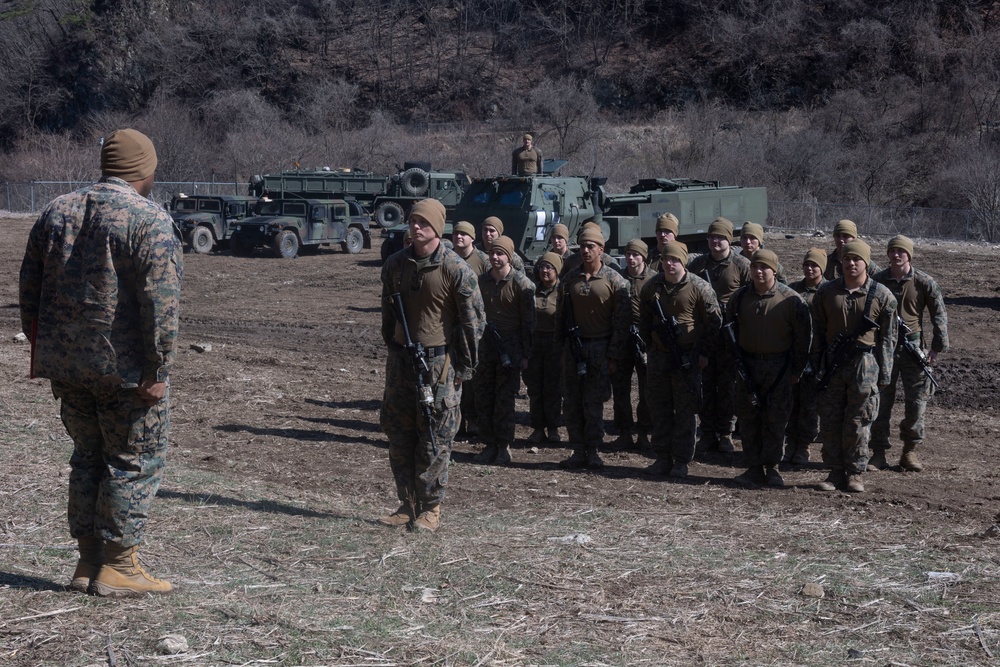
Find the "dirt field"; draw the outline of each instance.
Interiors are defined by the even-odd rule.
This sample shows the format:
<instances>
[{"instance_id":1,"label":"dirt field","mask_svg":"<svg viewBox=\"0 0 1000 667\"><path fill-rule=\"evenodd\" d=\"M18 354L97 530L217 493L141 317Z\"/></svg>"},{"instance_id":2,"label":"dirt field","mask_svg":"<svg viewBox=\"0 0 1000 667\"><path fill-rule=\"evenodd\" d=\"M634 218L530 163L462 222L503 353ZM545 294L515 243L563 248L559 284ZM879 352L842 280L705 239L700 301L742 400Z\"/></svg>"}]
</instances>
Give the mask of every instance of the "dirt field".
<instances>
[{"instance_id":1,"label":"dirt field","mask_svg":"<svg viewBox=\"0 0 1000 667\"><path fill-rule=\"evenodd\" d=\"M27 380L28 347L12 341L19 328L17 273L31 219L0 219L0 374L0 488L4 526L0 541L0 665L105 664L459 665L794 664L995 665L1000 652L1000 466L995 453L1000 425L1000 279L995 270L997 247L921 242L915 264L936 276L946 294L952 350L940 358L940 393L930 401L924 473L872 472L864 495L824 494L811 487L826 475L819 464L785 473L787 490L746 491L731 483L740 461L696 462L684 484L653 480L640 471L651 461L636 451L610 451L601 474L560 471L555 464L568 450L517 443L511 468L473 465L477 444L457 443L442 531L432 537L384 529L372 520L396 505L379 422L385 351L379 335L379 244L357 256L330 250L292 260L185 255L180 352L172 379L172 433L167 475L151 519L145 558L152 569L179 586L171 597L119 603L64 592L76 555L65 524L66 461L70 447L45 382ZM772 236L768 244L792 268L809 245L830 246L831 240ZM185 635L191 650L176 656L157 656L157 639L170 632ZM824 598L801 595L806 583L823 585ZM209 353L190 349L193 343L211 343ZM523 422L528 404L522 395L517 406ZM880 259L885 241L871 241Z\"/></svg>"}]
</instances>

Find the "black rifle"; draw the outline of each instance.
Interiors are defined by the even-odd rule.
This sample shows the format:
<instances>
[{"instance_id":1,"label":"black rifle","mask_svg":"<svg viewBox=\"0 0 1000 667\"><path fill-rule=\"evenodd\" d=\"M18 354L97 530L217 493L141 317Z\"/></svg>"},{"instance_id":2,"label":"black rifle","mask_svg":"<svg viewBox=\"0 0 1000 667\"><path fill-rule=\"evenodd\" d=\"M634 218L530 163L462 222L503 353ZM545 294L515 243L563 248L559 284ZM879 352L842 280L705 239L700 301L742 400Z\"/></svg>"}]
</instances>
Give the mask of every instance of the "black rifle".
<instances>
[{"instance_id":1,"label":"black rifle","mask_svg":"<svg viewBox=\"0 0 1000 667\"><path fill-rule=\"evenodd\" d=\"M588 367L585 354L583 348L583 344L580 329L576 323L572 303L571 295L568 289L564 293L564 301L563 305L564 313L564 326L565 334L570 344L570 351L576 365L576 371L578 376L583 377L587 375L588 371Z\"/></svg>"},{"instance_id":2,"label":"black rifle","mask_svg":"<svg viewBox=\"0 0 1000 667\"><path fill-rule=\"evenodd\" d=\"M899 331L899 344L915 363L919 365L921 369L933 385L934 389L937 390L939 386L931 371L931 364L918 341L912 340L909 337L914 333L904 322L901 317L897 316Z\"/></svg>"},{"instance_id":3,"label":"black rifle","mask_svg":"<svg viewBox=\"0 0 1000 667\"><path fill-rule=\"evenodd\" d=\"M419 406L428 424L428 430L434 456L438 456L438 448L434 436L435 425L433 417L433 408L434 398L432 384L427 381L430 371L425 348L420 342L413 341L409 329L401 295L398 291L389 297L394 306L397 320L401 325L405 340L404 348L409 356L416 379L416 384Z\"/></svg>"},{"instance_id":4,"label":"black rifle","mask_svg":"<svg viewBox=\"0 0 1000 667\"><path fill-rule=\"evenodd\" d=\"M647 364L647 358L646 347L639 333L638 325L632 324L629 329L629 335L631 343L633 347L633 355L639 367L646 368Z\"/></svg>"},{"instance_id":5,"label":"black rifle","mask_svg":"<svg viewBox=\"0 0 1000 667\"><path fill-rule=\"evenodd\" d=\"M493 322L487 322L486 327L493 339L500 362L501 368L505 371L509 371L513 365L511 358L507 351L502 337Z\"/></svg>"},{"instance_id":6,"label":"black rifle","mask_svg":"<svg viewBox=\"0 0 1000 667\"><path fill-rule=\"evenodd\" d=\"M663 344L670 349L679 368L685 371L691 370L691 361L681 350L678 342L679 326L675 316L668 317L664 314L658 293L653 300L654 314L658 317L658 321L654 323L654 328Z\"/></svg>"},{"instance_id":7,"label":"black rifle","mask_svg":"<svg viewBox=\"0 0 1000 667\"><path fill-rule=\"evenodd\" d=\"M855 340L861 336L872 330L878 330L878 324L866 315L855 330L849 335L842 332L837 335L826 350L822 372L818 374L817 388L821 390L827 388L833 376L840 367L854 356L861 348Z\"/></svg>"},{"instance_id":8,"label":"black rifle","mask_svg":"<svg viewBox=\"0 0 1000 667\"><path fill-rule=\"evenodd\" d=\"M736 367L738 374L746 389L751 406L755 408L762 408L763 402L749 373L746 363L743 351L739 344L738 337L737 325L734 319L723 326L723 335L728 342L733 352L736 363Z\"/></svg>"}]
</instances>

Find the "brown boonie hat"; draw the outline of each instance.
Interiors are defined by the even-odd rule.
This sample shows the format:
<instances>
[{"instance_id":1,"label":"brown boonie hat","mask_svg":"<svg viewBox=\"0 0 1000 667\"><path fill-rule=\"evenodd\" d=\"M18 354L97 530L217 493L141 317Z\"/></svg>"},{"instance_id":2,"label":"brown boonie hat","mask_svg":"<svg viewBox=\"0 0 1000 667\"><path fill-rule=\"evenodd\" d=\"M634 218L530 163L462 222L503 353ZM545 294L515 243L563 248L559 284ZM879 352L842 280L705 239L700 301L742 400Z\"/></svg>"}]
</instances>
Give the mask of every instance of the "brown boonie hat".
<instances>
[{"instance_id":1,"label":"brown boonie hat","mask_svg":"<svg viewBox=\"0 0 1000 667\"><path fill-rule=\"evenodd\" d=\"M104 176L116 177L130 183L140 181L155 173L157 162L157 155L151 140L145 134L133 129L121 129L113 132L105 138L101 150L101 171Z\"/></svg>"}]
</instances>

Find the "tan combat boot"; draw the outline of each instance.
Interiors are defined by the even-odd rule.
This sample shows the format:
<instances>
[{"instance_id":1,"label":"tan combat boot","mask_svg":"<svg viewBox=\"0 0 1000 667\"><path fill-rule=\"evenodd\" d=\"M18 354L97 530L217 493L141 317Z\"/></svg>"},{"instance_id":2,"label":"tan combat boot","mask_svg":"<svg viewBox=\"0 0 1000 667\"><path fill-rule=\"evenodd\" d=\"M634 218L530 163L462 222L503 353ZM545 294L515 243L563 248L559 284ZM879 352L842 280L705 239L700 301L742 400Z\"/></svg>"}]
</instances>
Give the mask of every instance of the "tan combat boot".
<instances>
[{"instance_id":1,"label":"tan combat boot","mask_svg":"<svg viewBox=\"0 0 1000 667\"><path fill-rule=\"evenodd\" d=\"M826 479L817 484L817 488L822 491L832 492L837 490L846 483L846 476L843 469L831 469Z\"/></svg>"},{"instance_id":2,"label":"tan combat boot","mask_svg":"<svg viewBox=\"0 0 1000 667\"><path fill-rule=\"evenodd\" d=\"M904 443L902 454L900 460L900 466L907 471L918 472L922 471L924 467L922 463L915 454L916 445L913 443Z\"/></svg>"},{"instance_id":3,"label":"tan combat boot","mask_svg":"<svg viewBox=\"0 0 1000 667\"><path fill-rule=\"evenodd\" d=\"M866 466L870 469L886 470L891 467L886 458L886 450L882 449L873 449L871 452L871 456Z\"/></svg>"},{"instance_id":4,"label":"tan combat boot","mask_svg":"<svg viewBox=\"0 0 1000 667\"><path fill-rule=\"evenodd\" d=\"M494 444L488 444L481 452L473 457L473 461L477 463L493 463L496 459L498 452L498 447Z\"/></svg>"},{"instance_id":5,"label":"tan combat boot","mask_svg":"<svg viewBox=\"0 0 1000 667\"><path fill-rule=\"evenodd\" d=\"M440 514L441 516L440 504L433 507L423 509L417 518L413 521L413 530L418 531L435 532L438 528L440 524Z\"/></svg>"},{"instance_id":6,"label":"tan combat boot","mask_svg":"<svg viewBox=\"0 0 1000 667\"><path fill-rule=\"evenodd\" d=\"M86 593L92 581L97 575L103 564L105 556L105 548L103 539L91 536L78 538L80 556L69 587L72 590Z\"/></svg>"},{"instance_id":7,"label":"tan combat boot","mask_svg":"<svg viewBox=\"0 0 1000 667\"><path fill-rule=\"evenodd\" d=\"M860 493L865 491L864 484L860 473L850 473L847 477L847 482L845 490L854 493Z\"/></svg>"},{"instance_id":8,"label":"tan combat boot","mask_svg":"<svg viewBox=\"0 0 1000 667\"><path fill-rule=\"evenodd\" d=\"M392 513L386 516L381 517L377 520L384 525L396 527L408 524L413 520L414 514L412 506L408 502L404 502L399 508Z\"/></svg>"},{"instance_id":9,"label":"tan combat boot","mask_svg":"<svg viewBox=\"0 0 1000 667\"><path fill-rule=\"evenodd\" d=\"M145 571L138 561L136 546L125 548L109 543L106 546L105 561L97 576L92 582L91 589L94 594L105 597L118 597L139 596L149 593L166 593L172 591L172 585L168 582L156 578Z\"/></svg>"}]
</instances>

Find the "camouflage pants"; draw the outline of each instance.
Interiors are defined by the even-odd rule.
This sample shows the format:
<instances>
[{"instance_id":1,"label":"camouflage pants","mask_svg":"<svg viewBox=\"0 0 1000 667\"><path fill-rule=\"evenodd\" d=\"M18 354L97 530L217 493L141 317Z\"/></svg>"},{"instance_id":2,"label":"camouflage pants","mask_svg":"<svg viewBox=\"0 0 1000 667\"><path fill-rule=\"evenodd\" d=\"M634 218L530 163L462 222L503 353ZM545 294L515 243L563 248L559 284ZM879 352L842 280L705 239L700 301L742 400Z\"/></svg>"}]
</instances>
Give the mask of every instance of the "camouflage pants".
<instances>
[{"instance_id":1,"label":"camouflage pants","mask_svg":"<svg viewBox=\"0 0 1000 667\"><path fill-rule=\"evenodd\" d=\"M651 423L646 396L646 381L647 369L639 364L634 352L629 350L623 359L618 360L616 372L611 376L613 395L614 423L621 433L629 433L635 424L640 430L648 433ZM632 382L633 372L638 376L638 401L633 420L632 401Z\"/></svg>"},{"instance_id":2,"label":"camouflage pants","mask_svg":"<svg viewBox=\"0 0 1000 667\"><path fill-rule=\"evenodd\" d=\"M475 423L477 420L476 401L475 386L475 377L473 379L463 382L463 387L462 396L460 404L460 421L471 422Z\"/></svg>"},{"instance_id":3,"label":"camouflage pants","mask_svg":"<svg viewBox=\"0 0 1000 667\"><path fill-rule=\"evenodd\" d=\"M696 416L700 408L701 372L694 354L690 370L679 369L672 353L665 352L654 346L649 349L646 382L646 397L652 421L651 446L658 456L663 455L671 457L673 463L689 463L695 455Z\"/></svg>"},{"instance_id":4,"label":"camouflage pants","mask_svg":"<svg viewBox=\"0 0 1000 667\"><path fill-rule=\"evenodd\" d=\"M570 444L578 450L597 451L604 440L603 406L611 397L611 391L607 356L608 340L591 340L583 342L583 351L587 366L587 374L581 377L577 373L577 365L567 342L563 357L563 409Z\"/></svg>"},{"instance_id":5,"label":"camouflage pants","mask_svg":"<svg viewBox=\"0 0 1000 667\"><path fill-rule=\"evenodd\" d=\"M815 376L811 375L801 379L799 383L793 385L792 394L792 410L786 429L786 437L790 446L807 445L816 441L819 433L819 418L817 410L817 389Z\"/></svg>"},{"instance_id":6,"label":"camouflage pants","mask_svg":"<svg viewBox=\"0 0 1000 667\"><path fill-rule=\"evenodd\" d=\"M874 356L870 353L862 353L841 366L833 376L827 388L819 392L817 402L819 410L823 461L834 469L843 469L850 473L864 472L870 457L869 442L871 425L878 411L879 395L877 384L879 368Z\"/></svg>"},{"instance_id":7,"label":"camouflage pants","mask_svg":"<svg viewBox=\"0 0 1000 667\"><path fill-rule=\"evenodd\" d=\"M434 389L433 420L433 444L431 436L431 427L421 409L416 388L416 377L408 357L403 353L390 349L386 364L386 383L379 423L389 440L389 463L396 484L398 499L403 502L416 502L425 507L432 507L443 502L448 479L448 465L460 414L461 388L454 387L454 370L451 364L447 363L447 373L442 377L447 357L443 355L428 360Z\"/></svg>"},{"instance_id":8,"label":"camouflage pants","mask_svg":"<svg viewBox=\"0 0 1000 667\"><path fill-rule=\"evenodd\" d=\"M933 387L919 365L904 353L897 353L894 358L893 370L890 383L881 394L878 415L872 427L871 449L890 450L890 421L897 390L897 385L901 380L904 396L904 415L900 422L900 438L904 444L920 445L923 441L925 429L924 422L927 400L933 392Z\"/></svg>"},{"instance_id":9,"label":"camouflage pants","mask_svg":"<svg viewBox=\"0 0 1000 667\"><path fill-rule=\"evenodd\" d=\"M756 408L752 406L745 383L741 379L736 382L736 406L740 424L744 462L747 467L776 466L782 458L785 431L792 408L792 385L789 380L789 362L786 354L772 359L755 359L748 356L746 362L748 372L763 406Z\"/></svg>"},{"instance_id":10,"label":"camouflage pants","mask_svg":"<svg viewBox=\"0 0 1000 667\"><path fill-rule=\"evenodd\" d=\"M534 339L527 369L522 373L529 400L530 426L535 429L546 428L553 431L560 426L562 419L562 391L561 387L562 369L562 352L556 348L551 334L536 333Z\"/></svg>"},{"instance_id":11,"label":"camouflage pants","mask_svg":"<svg viewBox=\"0 0 1000 667\"><path fill-rule=\"evenodd\" d=\"M151 504L162 478L168 444L169 420L169 395L152 406L146 405L134 390L120 389L93 390L53 380L52 392L61 402L61 419L74 443L74 450L70 460L68 519L72 538L97 537L126 548L140 544Z\"/></svg>"},{"instance_id":12,"label":"camouflage pants","mask_svg":"<svg viewBox=\"0 0 1000 667\"><path fill-rule=\"evenodd\" d=\"M709 363L702 371L702 402L699 414L703 436L714 434L720 437L732 435L735 425L735 373L731 365L731 356L728 352L715 355L709 359ZM720 344L717 349L724 350L726 344Z\"/></svg>"},{"instance_id":13,"label":"camouflage pants","mask_svg":"<svg viewBox=\"0 0 1000 667\"><path fill-rule=\"evenodd\" d=\"M504 337L504 348L510 359L511 367L506 370L502 368L500 356L493 340L484 336L480 341L478 363L476 368L475 399L477 418L480 439L487 445L508 445L513 442L515 430L515 398L520 386L520 364L522 356L513 337Z\"/></svg>"}]
</instances>

